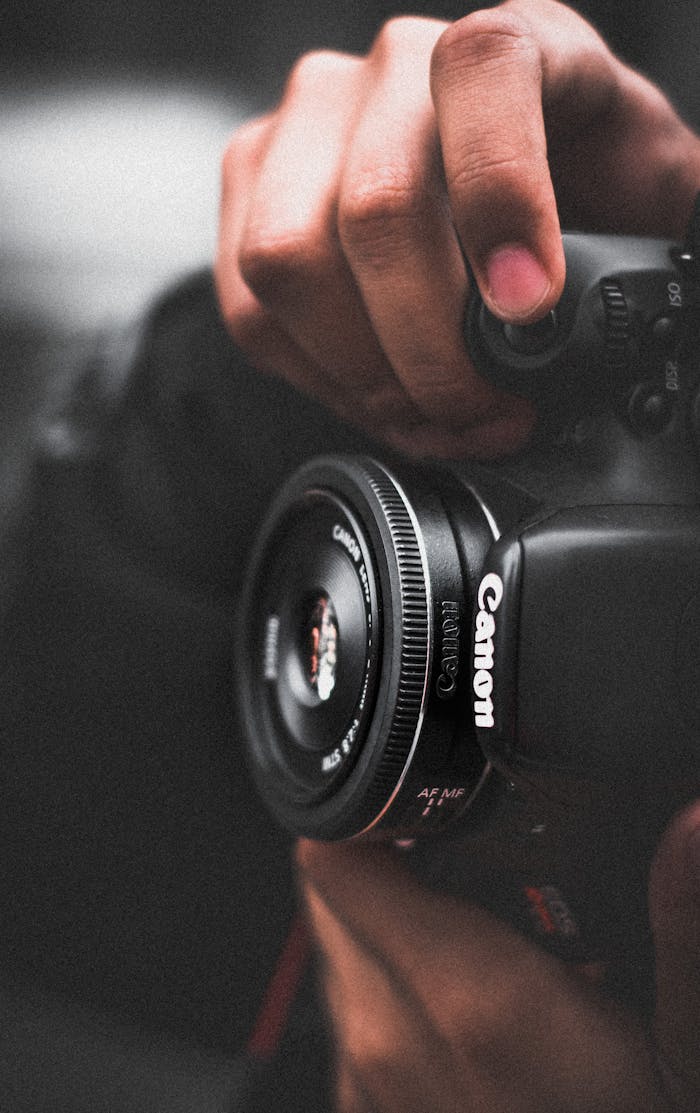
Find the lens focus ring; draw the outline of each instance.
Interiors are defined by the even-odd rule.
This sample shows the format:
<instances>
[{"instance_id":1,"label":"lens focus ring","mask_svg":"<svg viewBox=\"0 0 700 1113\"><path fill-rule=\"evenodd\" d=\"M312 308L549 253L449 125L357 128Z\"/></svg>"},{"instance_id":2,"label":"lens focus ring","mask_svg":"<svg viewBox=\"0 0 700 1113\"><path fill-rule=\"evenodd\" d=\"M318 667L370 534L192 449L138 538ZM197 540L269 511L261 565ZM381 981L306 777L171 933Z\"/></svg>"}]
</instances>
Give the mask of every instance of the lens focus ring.
<instances>
[{"instance_id":1,"label":"lens focus ring","mask_svg":"<svg viewBox=\"0 0 700 1113\"><path fill-rule=\"evenodd\" d=\"M398 590L393 597L394 605L401 611L395 626L401 637L398 685L394 703L393 720L378 768L373 779L370 797L384 806L400 782L420 726L430 662L430 614L428 574L418 537L418 532L407 503L397 486L386 473L367 469L367 482L377 500L390 535L398 576Z\"/></svg>"}]
</instances>

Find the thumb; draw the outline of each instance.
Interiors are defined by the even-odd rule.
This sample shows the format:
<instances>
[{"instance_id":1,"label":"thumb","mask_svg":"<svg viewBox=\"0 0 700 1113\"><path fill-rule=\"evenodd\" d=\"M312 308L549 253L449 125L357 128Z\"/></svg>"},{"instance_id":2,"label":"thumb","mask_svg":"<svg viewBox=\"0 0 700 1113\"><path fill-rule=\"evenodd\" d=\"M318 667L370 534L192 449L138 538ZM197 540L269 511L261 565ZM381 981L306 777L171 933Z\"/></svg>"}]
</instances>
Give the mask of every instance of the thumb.
<instances>
[{"instance_id":1,"label":"thumb","mask_svg":"<svg viewBox=\"0 0 700 1113\"><path fill-rule=\"evenodd\" d=\"M650 917L656 945L657 1005L655 1025L661 1072L674 1108L683 1113L700 1109L700 800L677 816L663 837L652 866L650 881Z\"/></svg>"}]
</instances>

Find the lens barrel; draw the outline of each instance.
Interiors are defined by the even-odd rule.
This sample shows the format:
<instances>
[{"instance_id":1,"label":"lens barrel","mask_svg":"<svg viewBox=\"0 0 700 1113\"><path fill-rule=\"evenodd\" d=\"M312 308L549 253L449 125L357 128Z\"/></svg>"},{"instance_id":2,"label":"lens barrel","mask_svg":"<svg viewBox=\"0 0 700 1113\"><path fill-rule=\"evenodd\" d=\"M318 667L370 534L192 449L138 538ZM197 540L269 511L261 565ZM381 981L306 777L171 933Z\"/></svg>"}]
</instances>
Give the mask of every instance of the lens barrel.
<instances>
[{"instance_id":1,"label":"lens barrel","mask_svg":"<svg viewBox=\"0 0 700 1113\"><path fill-rule=\"evenodd\" d=\"M463 810L486 775L487 766L477 746L468 713L469 651L474 553L492 541L484 515L472 494L446 472L436 476L408 467L400 479L372 459L335 457L310 462L294 475L277 497L257 541L244 595L238 663L240 694L250 761L259 790L278 821L296 834L325 839L344 838L375 830L400 836L443 825Z\"/></svg>"}]
</instances>

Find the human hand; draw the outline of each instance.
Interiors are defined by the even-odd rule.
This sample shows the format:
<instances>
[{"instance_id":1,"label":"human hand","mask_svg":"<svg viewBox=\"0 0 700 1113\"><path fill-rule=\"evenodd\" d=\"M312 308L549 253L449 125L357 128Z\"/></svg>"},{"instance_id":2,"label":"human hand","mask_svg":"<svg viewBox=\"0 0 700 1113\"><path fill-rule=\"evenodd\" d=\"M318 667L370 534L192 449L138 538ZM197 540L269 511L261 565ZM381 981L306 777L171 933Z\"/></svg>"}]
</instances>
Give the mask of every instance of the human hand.
<instances>
[{"instance_id":1,"label":"human hand","mask_svg":"<svg viewBox=\"0 0 700 1113\"><path fill-rule=\"evenodd\" d=\"M335 1034L338 1107L342 1113L591 1113L696 1113L700 1105L700 802L672 823L657 853L651 873L650 904L657 958L657 1011L652 1031L604 995L587 977L541 951L484 911L423 890L389 848L352 844L299 843L298 859L303 890L323 961L322 975Z\"/></svg>"},{"instance_id":2,"label":"human hand","mask_svg":"<svg viewBox=\"0 0 700 1113\"><path fill-rule=\"evenodd\" d=\"M388 22L365 58L318 52L303 57L292 73L279 108L236 133L225 155L219 243L215 274L223 316L240 346L258 368L276 373L397 448L415 454L491 457L522 445L534 422L530 405L494 389L477 376L463 345L462 322L468 286L462 251L470 260L486 303L502 318L523 323L544 315L561 296L565 266L558 223L581 229L681 235L700 181L700 140L685 127L660 91L613 56L596 32L575 13L553 0L510 0L497 8L472 14L451 25L430 19L400 18Z\"/></svg>"}]
</instances>

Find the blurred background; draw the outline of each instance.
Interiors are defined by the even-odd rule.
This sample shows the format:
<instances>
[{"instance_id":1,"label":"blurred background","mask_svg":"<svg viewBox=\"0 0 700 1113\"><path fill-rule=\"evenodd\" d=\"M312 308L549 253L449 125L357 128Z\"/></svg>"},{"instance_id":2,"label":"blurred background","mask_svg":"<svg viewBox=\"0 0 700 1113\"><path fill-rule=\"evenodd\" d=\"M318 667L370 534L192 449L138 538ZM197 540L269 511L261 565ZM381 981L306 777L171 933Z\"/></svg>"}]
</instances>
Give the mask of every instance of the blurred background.
<instances>
[{"instance_id":1,"label":"blurred background","mask_svg":"<svg viewBox=\"0 0 700 1113\"><path fill-rule=\"evenodd\" d=\"M277 100L287 71L298 54L315 46L364 52L384 19L407 11L450 19L463 15L469 7L444 0L401 7L376 0L291 4L209 0L204 6L164 0L25 0L5 10L0 45L0 309L4 320L43 319L51 329L72 331L133 315L172 277L211 261L216 229L220 159L229 134L244 117ZM689 120L700 122L700 8L694 0L677 0L673 7L643 0L620 3L586 0L577 7L599 27L620 53L659 81Z\"/></svg>"},{"instance_id":2,"label":"blurred background","mask_svg":"<svg viewBox=\"0 0 700 1113\"><path fill-rule=\"evenodd\" d=\"M214 0L198 5L172 0L19 0L5 6L0 24L0 339L3 357L3 391L0 401L0 446L6 449L23 434L12 410L31 392L31 361L43 337L52 341L132 317L178 276L212 262L216 234L220 162L229 134L244 118L276 102L294 58L315 46L364 53L384 20L408 10L379 0L307 1L300 5ZM264 932L254 919L245 938L229 941L229 909L239 899L229 880L229 802L223 782L216 800L206 795L213 830L221 820L221 837L214 847L195 845L183 868L197 893L201 860L208 865L201 891L221 890L221 898L206 909L207 943L200 938L195 904L171 922L169 908L185 906L183 894L158 875L150 879L143 908L130 876L97 878L94 903L68 937L65 953L78 955L81 965L56 969L56 978L85 996L98 984L108 1005L228 1055L238 1011L235 985L223 981L232 945L247 958ZM208 1059L204 1067L194 1050L177 1049L112 1028L109 1020L34 999L0 984L0 1105L14 1113L56 1113L61 1109L138 1113L218 1108L237 1080L231 1060ZM700 124L700 6L696 0L677 0L672 7L648 0L583 0L578 6L601 30L618 52L661 84L690 123ZM410 5L409 12L453 20L469 10L465 5L437 0ZM114 954L103 943L98 930L102 916L114 925ZM131 932L142 932L139 954L125 955ZM191 756L196 797L201 759L198 751ZM129 908L112 910L123 892L131 895ZM261 869L253 860L247 864L252 887ZM172 954L187 956L181 968L164 962ZM275 854L278 836L271 832L266 861ZM201 773L208 794L215 770ZM120 943L119 916L130 922ZM131 971L145 969L149 976L139 983ZM50 944L44 964L62 949ZM82 961L83 952L93 955L94 967ZM77 883L75 904L86 898ZM159 862L157 848L144 863ZM14 1090L11 1106L2 1096Z\"/></svg>"}]
</instances>

